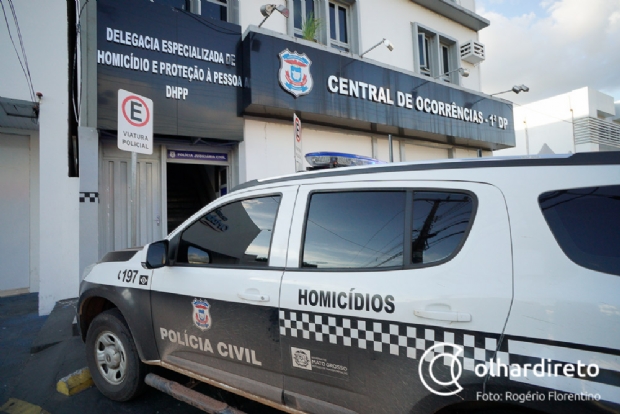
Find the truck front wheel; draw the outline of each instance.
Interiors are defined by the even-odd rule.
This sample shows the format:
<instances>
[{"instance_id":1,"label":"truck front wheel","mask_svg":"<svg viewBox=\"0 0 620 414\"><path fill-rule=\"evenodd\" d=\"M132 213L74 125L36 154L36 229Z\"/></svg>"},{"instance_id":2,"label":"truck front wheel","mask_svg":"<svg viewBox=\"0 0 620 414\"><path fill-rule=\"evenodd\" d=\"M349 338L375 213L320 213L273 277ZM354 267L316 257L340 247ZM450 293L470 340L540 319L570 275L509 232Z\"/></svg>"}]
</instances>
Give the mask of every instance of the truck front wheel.
<instances>
[{"instance_id":1,"label":"truck front wheel","mask_svg":"<svg viewBox=\"0 0 620 414\"><path fill-rule=\"evenodd\" d=\"M115 308L101 313L94 319L89 328L86 337L86 356L90 372L95 384L102 394L115 401L127 401L139 395L145 388L144 379L148 368L141 362L134 342L126 322L119 310Z\"/></svg>"}]
</instances>

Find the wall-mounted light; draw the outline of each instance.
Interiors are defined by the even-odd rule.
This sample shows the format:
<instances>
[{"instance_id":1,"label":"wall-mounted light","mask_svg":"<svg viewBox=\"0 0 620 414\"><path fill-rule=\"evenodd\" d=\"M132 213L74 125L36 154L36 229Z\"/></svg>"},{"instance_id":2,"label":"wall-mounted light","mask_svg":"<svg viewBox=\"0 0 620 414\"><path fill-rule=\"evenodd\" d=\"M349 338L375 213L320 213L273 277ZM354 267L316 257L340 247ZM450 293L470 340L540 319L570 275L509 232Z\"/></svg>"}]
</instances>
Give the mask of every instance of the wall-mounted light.
<instances>
[{"instance_id":1,"label":"wall-mounted light","mask_svg":"<svg viewBox=\"0 0 620 414\"><path fill-rule=\"evenodd\" d=\"M277 11L287 18L289 17L289 10L283 5L268 4L261 6L260 11L264 18L258 27L260 28L267 19L271 16L274 11Z\"/></svg>"},{"instance_id":2,"label":"wall-mounted light","mask_svg":"<svg viewBox=\"0 0 620 414\"><path fill-rule=\"evenodd\" d=\"M394 46L388 39L384 38L382 40L361 54L360 57L361 58L366 54L381 45L384 45L389 51L393 51L395 47Z\"/></svg>"},{"instance_id":3,"label":"wall-mounted light","mask_svg":"<svg viewBox=\"0 0 620 414\"><path fill-rule=\"evenodd\" d=\"M526 87L528 86L521 84L523 85L514 85L512 89L496 93L490 94L490 96L493 96L501 94L511 92L515 92L513 93L518 94L521 92L529 92L529 87Z\"/></svg>"},{"instance_id":4,"label":"wall-mounted light","mask_svg":"<svg viewBox=\"0 0 620 414\"><path fill-rule=\"evenodd\" d=\"M451 71L449 71L435 77L433 78L436 79L437 79L443 76L445 76L449 74L454 72L458 72L461 76L466 77L468 77L470 74L468 70L464 68L459 68Z\"/></svg>"}]
</instances>

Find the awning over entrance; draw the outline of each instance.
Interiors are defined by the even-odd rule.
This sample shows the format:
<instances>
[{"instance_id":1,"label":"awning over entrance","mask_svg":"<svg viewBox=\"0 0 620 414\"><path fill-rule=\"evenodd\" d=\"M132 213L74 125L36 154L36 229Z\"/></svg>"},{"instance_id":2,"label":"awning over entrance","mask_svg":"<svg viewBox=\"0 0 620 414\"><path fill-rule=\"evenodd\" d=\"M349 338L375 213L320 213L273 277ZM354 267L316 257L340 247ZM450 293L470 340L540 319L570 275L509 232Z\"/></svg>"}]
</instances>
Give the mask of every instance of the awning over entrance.
<instances>
[{"instance_id":1,"label":"awning over entrance","mask_svg":"<svg viewBox=\"0 0 620 414\"><path fill-rule=\"evenodd\" d=\"M28 101L0 97L0 128L20 129L31 130L38 130L39 126L37 121L38 115L38 108L36 103Z\"/></svg>"}]
</instances>

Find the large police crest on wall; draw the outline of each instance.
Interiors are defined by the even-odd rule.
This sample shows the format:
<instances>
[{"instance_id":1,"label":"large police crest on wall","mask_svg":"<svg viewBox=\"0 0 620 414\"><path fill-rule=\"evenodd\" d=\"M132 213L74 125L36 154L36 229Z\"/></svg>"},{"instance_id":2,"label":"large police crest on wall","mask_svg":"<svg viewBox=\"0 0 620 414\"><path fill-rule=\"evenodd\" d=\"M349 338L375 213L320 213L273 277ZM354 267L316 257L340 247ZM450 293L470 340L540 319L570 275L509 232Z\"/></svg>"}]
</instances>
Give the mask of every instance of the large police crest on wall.
<instances>
[{"instance_id":1,"label":"large police crest on wall","mask_svg":"<svg viewBox=\"0 0 620 414\"><path fill-rule=\"evenodd\" d=\"M284 90L296 97L308 94L312 90L313 84L313 79L310 71L311 61L306 54L299 54L296 52L290 52L287 48L279 54L280 60L279 81Z\"/></svg>"}]
</instances>

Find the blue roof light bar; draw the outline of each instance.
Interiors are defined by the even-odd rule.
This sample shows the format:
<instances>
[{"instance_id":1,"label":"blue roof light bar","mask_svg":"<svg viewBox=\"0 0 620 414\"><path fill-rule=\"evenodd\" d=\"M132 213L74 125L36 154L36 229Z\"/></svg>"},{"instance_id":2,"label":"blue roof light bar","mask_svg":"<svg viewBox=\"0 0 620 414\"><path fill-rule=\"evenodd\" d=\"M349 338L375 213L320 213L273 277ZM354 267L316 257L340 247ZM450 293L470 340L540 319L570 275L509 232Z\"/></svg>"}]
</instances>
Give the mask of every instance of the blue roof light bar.
<instances>
[{"instance_id":1,"label":"blue roof light bar","mask_svg":"<svg viewBox=\"0 0 620 414\"><path fill-rule=\"evenodd\" d=\"M360 166L378 164L384 164L385 162L372 158L353 154L334 152L316 152L312 153L305 154L306 161L311 165L311 169L315 169L332 168L348 166Z\"/></svg>"}]
</instances>

